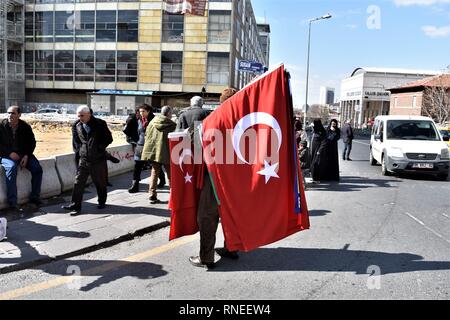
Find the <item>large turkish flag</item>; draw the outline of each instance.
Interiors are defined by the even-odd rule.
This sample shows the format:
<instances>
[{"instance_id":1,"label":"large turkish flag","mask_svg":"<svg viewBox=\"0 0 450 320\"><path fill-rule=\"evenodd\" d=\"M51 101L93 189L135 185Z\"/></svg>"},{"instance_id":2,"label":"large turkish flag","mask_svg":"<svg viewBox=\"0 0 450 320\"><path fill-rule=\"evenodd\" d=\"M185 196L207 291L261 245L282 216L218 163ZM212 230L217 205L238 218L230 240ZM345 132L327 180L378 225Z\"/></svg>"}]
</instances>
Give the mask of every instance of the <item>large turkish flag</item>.
<instances>
[{"instance_id":1,"label":"large turkish flag","mask_svg":"<svg viewBox=\"0 0 450 320\"><path fill-rule=\"evenodd\" d=\"M289 87L289 76L282 66L263 76L234 95L203 121L203 139L204 157L213 180L220 204L219 208L227 249L232 250L248 251L275 242L295 233L309 228L309 219L303 184L301 178L294 134L292 99Z\"/></svg>"}]
</instances>

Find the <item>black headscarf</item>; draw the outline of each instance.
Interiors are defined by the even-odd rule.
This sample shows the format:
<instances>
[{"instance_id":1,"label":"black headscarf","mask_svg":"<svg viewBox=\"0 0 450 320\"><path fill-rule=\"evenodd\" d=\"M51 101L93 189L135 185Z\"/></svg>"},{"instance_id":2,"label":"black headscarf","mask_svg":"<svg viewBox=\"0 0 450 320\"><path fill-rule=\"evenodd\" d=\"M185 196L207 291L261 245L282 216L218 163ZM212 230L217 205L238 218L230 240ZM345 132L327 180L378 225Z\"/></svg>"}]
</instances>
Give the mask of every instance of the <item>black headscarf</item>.
<instances>
[{"instance_id":1,"label":"black headscarf","mask_svg":"<svg viewBox=\"0 0 450 320\"><path fill-rule=\"evenodd\" d=\"M326 131L320 119L317 119L313 121L314 127L314 132L315 134L324 135L326 134Z\"/></svg>"}]
</instances>

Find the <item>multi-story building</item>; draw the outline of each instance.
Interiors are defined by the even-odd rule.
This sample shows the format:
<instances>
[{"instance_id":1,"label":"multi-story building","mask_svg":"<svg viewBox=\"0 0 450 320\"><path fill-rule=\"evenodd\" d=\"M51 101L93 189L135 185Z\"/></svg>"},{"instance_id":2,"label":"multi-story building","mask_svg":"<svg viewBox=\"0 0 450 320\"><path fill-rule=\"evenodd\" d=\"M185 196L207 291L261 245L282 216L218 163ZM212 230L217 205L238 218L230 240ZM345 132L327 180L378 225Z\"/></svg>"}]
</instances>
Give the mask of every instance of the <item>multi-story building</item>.
<instances>
[{"instance_id":1,"label":"multi-story building","mask_svg":"<svg viewBox=\"0 0 450 320\"><path fill-rule=\"evenodd\" d=\"M264 57L266 62L269 63L270 55L270 33L271 33L270 29L270 25L266 23L259 23L258 26L259 35Z\"/></svg>"},{"instance_id":2,"label":"multi-story building","mask_svg":"<svg viewBox=\"0 0 450 320\"><path fill-rule=\"evenodd\" d=\"M174 106L186 106L193 95L203 95L205 99L217 103L221 91L227 86L241 88L253 78L252 74L236 71L238 60L255 60L267 65L260 40L257 26L250 0L207 0L204 16L170 14L164 10L163 0L26 0L26 47L25 58L27 98L27 103L54 103L89 104L96 110L120 114L129 113L138 103L147 102L157 107L167 104Z\"/></svg>"},{"instance_id":3,"label":"multi-story building","mask_svg":"<svg viewBox=\"0 0 450 320\"><path fill-rule=\"evenodd\" d=\"M23 0L0 0L0 112L5 112L7 107L11 105L23 105L25 98L24 58L24 4Z\"/></svg>"},{"instance_id":4,"label":"multi-story building","mask_svg":"<svg viewBox=\"0 0 450 320\"><path fill-rule=\"evenodd\" d=\"M388 115L390 108L390 93L387 89L398 87L410 82L422 79L426 77L435 75L439 73L435 71L399 69L387 68L357 68L352 72L351 76L343 80L341 84L340 105L340 122L351 119L354 126L358 127L379 115Z\"/></svg>"},{"instance_id":5,"label":"multi-story building","mask_svg":"<svg viewBox=\"0 0 450 320\"><path fill-rule=\"evenodd\" d=\"M321 86L320 89L320 93L319 104L322 105L330 105L334 104L335 100L335 90L336 89L332 88Z\"/></svg>"}]
</instances>

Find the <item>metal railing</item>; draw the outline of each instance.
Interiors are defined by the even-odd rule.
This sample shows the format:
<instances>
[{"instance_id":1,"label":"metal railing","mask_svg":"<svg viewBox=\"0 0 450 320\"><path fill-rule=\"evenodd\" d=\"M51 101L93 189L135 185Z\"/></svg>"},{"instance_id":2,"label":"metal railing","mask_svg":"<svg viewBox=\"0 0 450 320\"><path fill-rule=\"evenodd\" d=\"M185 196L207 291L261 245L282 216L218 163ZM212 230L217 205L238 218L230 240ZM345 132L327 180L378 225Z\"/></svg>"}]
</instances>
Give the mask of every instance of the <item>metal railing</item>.
<instances>
[{"instance_id":1,"label":"metal railing","mask_svg":"<svg viewBox=\"0 0 450 320\"><path fill-rule=\"evenodd\" d=\"M21 63L13 62L8 62L7 65L7 79L10 80L17 80L21 81L24 80L24 67Z\"/></svg>"},{"instance_id":2,"label":"metal railing","mask_svg":"<svg viewBox=\"0 0 450 320\"><path fill-rule=\"evenodd\" d=\"M17 22L15 23L11 21L7 21L6 32L7 30L6 37L10 40L15 40L13 41L23 42L24 40L24 27L23 23Z\"/></svg>"}]
</instances>

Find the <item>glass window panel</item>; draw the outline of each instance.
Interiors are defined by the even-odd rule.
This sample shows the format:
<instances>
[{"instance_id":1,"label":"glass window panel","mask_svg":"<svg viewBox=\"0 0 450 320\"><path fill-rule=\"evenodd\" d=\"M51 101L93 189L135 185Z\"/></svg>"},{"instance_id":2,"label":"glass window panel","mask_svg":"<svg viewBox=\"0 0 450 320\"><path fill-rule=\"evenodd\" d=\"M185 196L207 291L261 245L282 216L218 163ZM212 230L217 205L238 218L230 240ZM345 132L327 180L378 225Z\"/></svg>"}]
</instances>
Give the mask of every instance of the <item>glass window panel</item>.
<instances>
[{"instance_id":1,"label":"glass window panel","mask_svg":"<svg viewBox=\"0 0 450 320\"><path fill-rule=\"evenodd\" d=\"M182 43L184 35L184 15L170 14L165 12L163 13L162 32L162 37L163 42Z\"/></svg>"},{"instance_id":2,"label":"glass window panel","mask_svg":"<svg viewBox=\"0 0 450 320\"><path fill-rule=\"evenodd\" d=\"M53 19L53 11L49 11L45 12L35 12L35 42L53 42L53 33L54 35L53 26L54 26Z\"/></svg>"},{"instance_id":3,"label":"glass window panel","mask_svg":"<svg viewBox=\"0 0 450 320\"><path fill-rule=\"evenodd\" d=\"M162 83L173 83L177 84L182 83L182 66L183 52L167 51L162 53L161 60L161 79Z\"/></svg>"},{"instance_id":4,"label":"glass window panel","mask_svg":"<svg viewBox=\"0 0 450 320\"><path fill-rule=\"evenodd\" d=\"M96 11L96 40L100 42L116 42L116 28L117 24L116 19L116 11L110 10L106 10L104 11Z\"/></svg>"}]
</instances>

